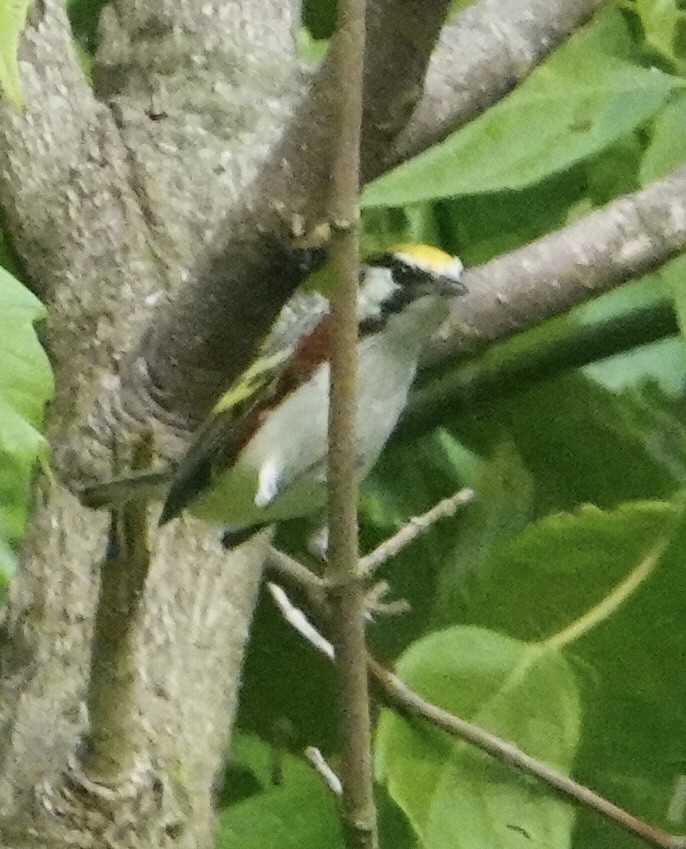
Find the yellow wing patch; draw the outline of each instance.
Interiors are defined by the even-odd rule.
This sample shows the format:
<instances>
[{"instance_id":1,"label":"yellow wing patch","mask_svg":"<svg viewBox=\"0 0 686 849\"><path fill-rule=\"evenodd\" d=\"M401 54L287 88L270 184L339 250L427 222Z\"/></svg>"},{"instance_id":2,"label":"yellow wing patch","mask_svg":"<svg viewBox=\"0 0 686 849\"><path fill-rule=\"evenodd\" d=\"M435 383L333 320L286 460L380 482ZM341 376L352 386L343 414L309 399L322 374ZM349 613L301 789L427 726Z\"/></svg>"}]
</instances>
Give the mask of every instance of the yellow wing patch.
<instances>
[{"instance_id":1,"label":"yellow wing patch","mask_svg":"<svg viewBox=\"0 0 686 849\"><path fill-rule=\"evenodd\" d=\"M259 358L248 367L219 399L212 410L213 415L225 412L237 406L246 400L255 396L273 375L275 371L290 355L291 350L284 350L269 356Z\"/></svg>"}]
</instances>

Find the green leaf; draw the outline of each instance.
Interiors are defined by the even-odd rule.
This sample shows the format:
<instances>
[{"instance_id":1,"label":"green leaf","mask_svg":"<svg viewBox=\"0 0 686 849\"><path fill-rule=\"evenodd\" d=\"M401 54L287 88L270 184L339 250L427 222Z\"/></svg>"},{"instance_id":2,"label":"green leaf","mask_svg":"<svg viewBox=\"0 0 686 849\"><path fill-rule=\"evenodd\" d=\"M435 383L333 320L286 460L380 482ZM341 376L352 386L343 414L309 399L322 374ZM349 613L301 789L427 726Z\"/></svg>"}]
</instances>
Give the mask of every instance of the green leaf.
<instances>
[{"instance_id":1,"label":"green leaf","mask_svg":"<svg viewBox=\"0 0 686 849\"><path fill-rule=\"evenodd\" d=\"M646 151L640 172L641 182L645 185L666 175L686 161L686 96L681 96L666 106L655 122L650 143ZM682 255L661 268L658 274L661 280L671 288L678 321L683 336L686 332L686 260ZM686 22L686 13L681 13L684 17Z\"/></svg>"},{"instance_id":2,"label":"green leaf","mask_svg":"<svg viewBox=\"0 0 686 849\"><path fill-rule=\"evenodd\" d=\"M577 372L535 385L511 397L490 398L486 412L466 413L455 419L454 431L475 451L489 456L502 441L503 433L507 433L534 481L536 515L540 516L554 510L568 510L584 503L591 503L604 508L613 507L625 501L669 498L685 479L671 461L667 465L661 451L657 453L654 423L646 427L642 417L638 415L631 394L617 396ZM673 430L667 425L664 438Z\"/></svg>"},{"instance_id":3,"label":"green leaf","mask_svg":"<svg viewBox=\"0 0 686 849\"><path fill-rule=\"evenodd\" d=\"M686 700L686 677L679 673L679 660L686 652L686 635L681 627L686 586L683 553L686 549L686 524L682 501L629 503L607 512L589 506L569 514L549 515L500 548L464 594L461 606L463 621L506 633L515 638L564 650L576 668L585 708L581 744L575 763L575 774L585 784L652 823L675 831L675 824L667 821L668 806L686 759L686 750L680 736ZM586 840L574 841L579 846L634 847L593 813L583 816Z\"/></svg>"},{"instance_id":4,"label":"green leaf","mask_svg":"<svg viewBox=\"0 0 686 849\"><path fill-rule=\"evenodd\" d=\"M21 415L0 395L0 450L12 456L22 456L38 455L45 446L45 442L41 433L29 423L25 417ZM12 387L8 386L6 393L9 397L12 393ZM15 393L20 400L26 400L19 396L19 393ZM2 390L6 390L3 385Z\"/></svg>"},{"instance_id":5,"label":"green leaf","mask_svg":"<svg viewBox=\"0 0 686 849\"><path fill-rule=\"evenodd\" d=\"M644 29L646 44L664 59L682 72L686 69L686 53L684 41L686 34L686 13L676 0L636 0L635 5Z\"/></svg>"},{"instance_id":6,"label":"green leaf","mask_svg":"<svg viewBox=\"0 0 686 849\"><path fill-rule=\"evenodd\" d=\"M672 292L674 299L674 305L682 339L686 336L686 257L682 256L676 258L661 268L659 273L661 278L668 284L671 285ZM680 373L684 372L683 365Z\"/></svg>"},{"instance_id":7,"label":"green leaf","mask_svg":"<svg viewBox=\"0 0 686 849\"><path fill-rule=\"evenodd\" d=\"M434 204L436 211L435 216L440 222L443 231L452 238L445 246L461 255L467 265L477 264L528 243L536 238L568 223L570 209L585 197L586 181L583 166L578 166L559 174L555 174L535 184L516 191L504 191L446 199Z\"/></svg>"},{"instance_id":8,"label":"green leaf","mask_svg":"<svg viewBox=\"0 0 686 849\"><path fill-rule=\"evenodd\" d=\"M582 781L646 821L672 832L684 832L683 812L670 815L686 765L686 748L682 734L686 696L686 677L682 673L681 659L686 655L686 634L680 624L683 620L686 594L686 571L683 566L686 547L686 526L682 501L676 504L681 513L678 524L667 529L669 544L649 576L616 612L574 645L584 677L584 702L587 707L583 746L577 759L576 771ZM637 841L624 838L597 817L582 811L583 834L579 834L579 846L615 846L619 849L634 849ZM593 580L594 564L590 563L586 574Z\"/></svg>"},{"instance_id":9,"label":"green leaf","mask_svg":"<svg viewBox=\"0 0 686 849\"><path fill-rule=\"evenodd\" d=\"M533 479L510 442L499 445L492 459L482 467L472 484L477 498L450 526L454 530L452 548L444 558L437 580L432 625L443 626L461 621L462 602L474 579L483 573L485 563L503 543L524 530L533 517ZM446 538L450 529L440 528Z\"/></svg>"},{"instance_id":10,"label":"green leaf","mask_svg":"<svg viewBox=\"0 0 686 849\"><path fill-rule=\"evenodd\" d=\"M569 623L585 615L590 608L605 603L616 587L645 559L664 547L664 542L675 529L680 513L670 502L626 502L610 512L587 505L572 513L556 513L545 517L502 546L492 555L478 582L473 584L465 607L468 620L506 631L526 640L550 638L569 627ZM606 618L614 611L608 607Z\"/></svg>"},{"instance_id":11,"label":"green leaf","mask_svg":"<svg viewBox=\"0 0 686 849\"><path fill-rule=\"evenodd\" d=\"M79 49L79 58L84 70L88 69L92 61L91 57L97 47L97 30L100 13L107 0L67 0L67 12L71 26L73 35Z\"/></svg>"},{"instance_id":12,"label":"green leaf","mask_svg":"<svg viewBox=\"0 0 686 849\"><path fill-rule=\"evenodd\" d=\"M33 471L33 460L12 455L5 452L0 452L0 538L13 542L20 539L24 529L31 476Z\"/></svg>"},{"instance_id":13,"label":"green leaf","mask_svg":"<svg viewBox=\"0 0 686 849\"><path fill-rule=\"evenodd\" d=\"M18 108L23 106L24 101L17 61L17 54L20 38L32 0L4 0L0 5L0 89L11 103Z\"/></svg>"},{"instance_id":14,"label":"green leaf","mask_svg":"<svg viewBox=\"0 0 686 849\"><path fill-rule=\"evenodd\" d=\"M232 762L251 770L263 788L249 797L224 809L220 817L217 849L240 847L244 849L302 849L336 849L342 845L335 801L319 775L301 759L284 752L279 759L279 784L271 784L270 767L273 762L272 748L255 737L240 734L234 742Z\"/></svg>"},{"instance_id":15,"label":"green leaf","mask_svg":"<svg viewBox=\"0 0 686 849\"><path fill-rule=\"evenodd\" d=\"M632 388L647 380L657 379L665 388L674 393L680 393L686 377L686 346L682 340L673 336L636 347L602 360L598 360L585 367L584 372L611 390L618 391ZM650 306L673 301L678 310L680 293L684 288L683 258L678 258L669 262L653 273L631 281L592 300L576 307L568 314L569 319L589 326L606 321L621 321L621 317Z\"/></svg>"},{"instance_id":16,"label":"green leaf","mask_svg":"<svg viewBox=\"0 0 686 849\"><path fill-rule=\"evenodd\" d=\"M0 268L0 543L3 548L2 562L7 566L3 574L8 574L12 545L17 542L23 530L28 502L29 483L36 461L45 456L46 443L39 429L42 422L44 405L53 393L52 373L46 355L37 338L33 323L45 316L45 310L37 299L4 269Z\"/></svg>"},{"instance_id":17,"label":"green leaf","mask_svg":"<svg viewBox=\"0 0 686 849\"><path fill-rule=\"evenodd\" d=\"M12 549L11 549L0 536L0 604L3 601L6 591L13 576L16 570L16 556Z\"/></svg>"},{"instance_id":18,"label":"green leaf","mask_svg":"<svg viewBox=\"0 0 686 849\"><path fill-rule=\"evenodd\" d=\"M686 95L680 95L672 100L657 117L654 123L650 143L645 152L640 171L641 184L646 185L668 174L673 170L686 162Z\"/></svg>"},{"instance_id":19,"label":"green leaf","mask_svg":"<svg viewBox=\"0 0 686 849\"><path fill-rule=\"evenodd\" d=\"M614 46L606 32L624 26L615 9L608 28L608 16L600 16L597 22L571 39L506 99L438 145L371 184L364 193L363 201L366 206L398 206L432 199L516 189L535 183L607 148L655 115L665 104L671 93L684 85L684 81L652 68L644 68L608 52Z\"/></svg>"},{"instance_id":20,"label":"green leaf","mask_svg":"<svg viewBox=\"0 0 686 849\"><path fill-rule=\"evenodd\" d=\"M314 38L311 34L310 30L302 26L297 32L298 53L304 62L314 64L320 62L326 54L328 46L328 41Z\"/></svg>"},{"instance_id":21,"label":"green leaf","mask_svg":"<svg viewBox=\"0 0 686 849\"><path fill-rule=\"evenodd\" d=\"M304 0L302 12L304 25L308 27L312 33L313 37L317 39L329 38L335 30L336 24L336 19L337 3L333 0Z\"/></svg>"},{"instance_id":22,"label":"green leaf","mask_svg":"<svg viewBox=\"0 0 686 849\"><path fill-rule=\"evenodd\" d=\"M0 315L4 319L37 321L45 317L46 313L45 308L37 298L4 268L0 268Z\"/></svg>"},{"instance_id":23,"label":"green leaf","mask_svg":"<svg viewBox=\"0 0 686 849\"><path fill-rule=\"evenodd\" d=\"M0 268L0 449L12 454L35 457L44 444L42 436L35 428L41 424L44 404L51 397L53 389L52 373L45 353L36 336L32 323L44 317L44 308L37 299L4 269Z\"/></svg>"},{"instance_id":24,"label":"green leaf","mask_svg":"<svg viewBox=\"0 0 686 849\"><path fill-rule=\"evenodd\" d=\"M564 849L569 846L574 813L570 806L552 795L548 790L454 737L417 721L412 723L389 711L382 712L377 732L376 772L379 780L385 783L392 798L404 810L425 849L505 849L526 847ZM581 711L574 673L561 653L541 644L530 644L477 627L455 627L432 634L412 645L397 663L399 676L431 702L519 745L529 754L542 759L569 773L578 744Z\"/></svg>"}]
</instances>

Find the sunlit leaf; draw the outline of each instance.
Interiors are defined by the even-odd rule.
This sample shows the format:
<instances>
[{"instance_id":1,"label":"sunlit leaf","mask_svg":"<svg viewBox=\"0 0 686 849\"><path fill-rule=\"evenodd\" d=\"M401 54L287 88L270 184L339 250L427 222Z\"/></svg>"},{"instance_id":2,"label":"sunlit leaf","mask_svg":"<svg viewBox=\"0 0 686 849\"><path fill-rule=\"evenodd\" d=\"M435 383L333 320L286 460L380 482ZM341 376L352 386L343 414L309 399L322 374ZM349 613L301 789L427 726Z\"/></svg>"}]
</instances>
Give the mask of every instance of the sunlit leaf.
<instances>
[{"instance_id":1,"label":"sunlit leaf","mask_svg":"<svg viewBox=\"0 0 686 849\"><path fill-rule=\"evenodd\" d=\"M53 390L52 372L46 355L37 338L33 324L44 316L45 311L39 300L5 270L0 267L0 540L4 545L5 558L20 535L26 514L29 480L37 460L45 455L47 446L39 429L42 423L43 409Z\"/></svg>"},{"instance_id":2,"label":"sunlit leaf","mask_svg":"<svg viewBox=\"0 0 686 849\"><path fill-rule=\"evenodd\" d=\"M23 95L17 60L17 54L20 38L32 0L4 0L0 5L0 91L18 108L24 104Z\"/></svg>"},{"instance_id":3,"label":"sunlit leaf","mask_svg":"<svg viewBox=\"0 0 686 849\"><path fill-rule=\"evenodd\" d=\"M426 849L472 849L529 847L569 847L574 810L544 788L460 740L416 721L411 723L390 711L384 711L378 727L376 768L378 778L386 784L391 796L402 807ZM574 673L560 652L476 627L455 627L429 635L412 646L396 663L399 676L430 701L518 744L521 748L566 772L570 771L579 738L581 710Z\"/></svg>"},{"instance_id":4,"label":"sunlit leaf","mask_svg":"<svg viewBox=\"0 0 686 849\"><path fill-rule=\"evenodd\" d=\"M684 85L683 81L653 68L643 68L610 52L610 35L605 51L594 29L595 25L572 38L503 101L441 143L371 184L363 196L366 206L396 206L441 198L517 189L536 183L606 149L657 113L672 93ZM608 28L605 18L597 26L604 34Z\"/></svg>"}]
</instances>

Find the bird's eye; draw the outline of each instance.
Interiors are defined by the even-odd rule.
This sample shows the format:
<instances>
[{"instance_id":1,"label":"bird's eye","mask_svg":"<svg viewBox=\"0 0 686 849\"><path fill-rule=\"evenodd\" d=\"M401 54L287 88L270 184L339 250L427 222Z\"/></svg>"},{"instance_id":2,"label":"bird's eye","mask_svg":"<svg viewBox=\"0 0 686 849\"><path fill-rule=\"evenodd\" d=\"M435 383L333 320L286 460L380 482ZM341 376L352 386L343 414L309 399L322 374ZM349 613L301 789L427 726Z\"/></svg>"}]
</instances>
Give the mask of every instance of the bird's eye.
<instances>
[{"instance_id":1,"label":"bird's eye","mask_svg":"<svg viewBox=\"0 0 686 849\"><path fill-rule=\"evenodd\" d=\"M427 279L427 272L415 266L409 265L399 259L392 268L393 280L404 288L410 288L422 283Z\"/></svg>"},{"instance_id":2,"label":"bird's eye","mask_svg":"<svg viewBox=\"0 0 686 849\"><path fill-rule=\"evenodd\" d=\"M393 253L388 253L371 258L368 262L370 266L386 268L390 270L393 281L404 289L410 288L424 282L428 276L426 271L406 261L397 254Z\"/></svg>"}]
</instances>

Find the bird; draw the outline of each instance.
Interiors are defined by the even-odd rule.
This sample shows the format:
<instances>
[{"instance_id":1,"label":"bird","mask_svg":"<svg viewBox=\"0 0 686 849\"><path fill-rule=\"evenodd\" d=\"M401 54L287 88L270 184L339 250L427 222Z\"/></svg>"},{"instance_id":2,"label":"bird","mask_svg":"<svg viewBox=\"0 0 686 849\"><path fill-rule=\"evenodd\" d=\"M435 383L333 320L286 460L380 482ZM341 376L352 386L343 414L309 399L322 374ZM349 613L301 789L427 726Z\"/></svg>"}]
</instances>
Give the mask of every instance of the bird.
<instances>
[{"instance_id":1,"label":"bird","mask_svg":"<svg viewBox=\"0 0 686 849\"><path fill-rule=\"evenodd\" d=\"M326 502L329 377L328 357L332 334L332 316L326 308L311 327L293 343L262 354L220 398L204 423L199 427L182 459L156 469L131 474L86 486L79 495L86 506L114 508L134 499L157 497L163 501L159 524L165 524L187 510L198 518L230 528L224 539L242 541L267 524L320 513ZM358 327L358 375L355 429L355 467L359 482L366 476L380 454L406 404L423 346L448 316L453 298L465 293L460 259L432 245L400 244L371 258L361 268L357 307Z\"/></svg>"}]
</instances>

